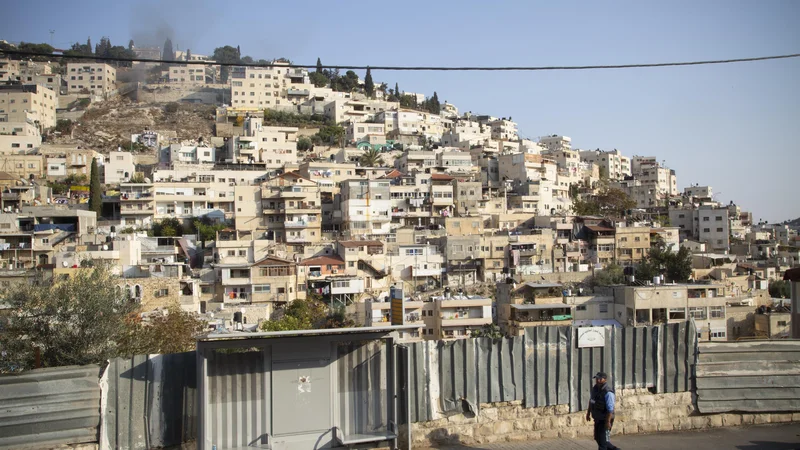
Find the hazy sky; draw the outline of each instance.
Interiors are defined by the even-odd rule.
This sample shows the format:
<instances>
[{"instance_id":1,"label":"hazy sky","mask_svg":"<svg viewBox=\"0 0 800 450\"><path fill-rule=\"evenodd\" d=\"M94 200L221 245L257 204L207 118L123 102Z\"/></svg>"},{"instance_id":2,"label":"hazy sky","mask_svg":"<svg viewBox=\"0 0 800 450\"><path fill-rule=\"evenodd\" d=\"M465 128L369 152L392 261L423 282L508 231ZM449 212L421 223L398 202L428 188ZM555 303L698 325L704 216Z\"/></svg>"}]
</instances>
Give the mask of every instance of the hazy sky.
<instances>
[{"instance_id":1,"label":"hazy sky","mask_svg":"<svg viewBox=\"0 0 800 450\"><path fill-rule=\"evenodd\" d=\"M159 44L169 35L179 49L207 55L221 45L240 45L243 54L266 59L286 56L296 63L313 64L319 56L323 63L349 65L588 65L716 59L800 53L800 1L628 1L624 2L442 1L363 2L359 1L182 1L26 1L7 4L0 18L0 39L49 43L52 29L54 47L67 48L72 42L109 36L113 45L125 45L133 37L139 46L149 39ZM437 94L463 111L514 118L524 138L558 133L572 137L574 147L589 149L619 149L626 155L656 156L677 171L679 188L695 183L712 185L720 201L734 201L758 218L774 221L800 217L800 201L796 199L800 175L800 58L785 60L697 67L565 72L436 73L372 72L376 81L398 82L402 91Z\"/></svg>"}]
</instances>

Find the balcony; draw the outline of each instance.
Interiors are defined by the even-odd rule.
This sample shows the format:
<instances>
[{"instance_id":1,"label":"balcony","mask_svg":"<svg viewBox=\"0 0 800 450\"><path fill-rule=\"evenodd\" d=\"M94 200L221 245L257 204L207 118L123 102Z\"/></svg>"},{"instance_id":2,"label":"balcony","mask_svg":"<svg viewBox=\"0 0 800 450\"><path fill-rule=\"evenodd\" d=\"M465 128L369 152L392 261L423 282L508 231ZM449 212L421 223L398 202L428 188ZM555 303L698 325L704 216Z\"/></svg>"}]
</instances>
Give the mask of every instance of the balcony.
<instances>
[{"instance_id":1,"label":"balcony","mask_svg":"<svg viewBox=\"0 0 800 450\"><path fill-rule=\"evenodd\" d=\"M308 238L306 234L304 233L299 234L301 235L294 235L296 236L288 235L287 235L285 239L287 243L303 243L308 242Z\"/></svg>"},{"instance_id":2,"label":"balcony","mask_svg":"<svg viewBox=\"0 0 800 450\"><path fill-rule=\"evenodd\" d=\"M153 197L151 192L122 192L120 195L120 200L124 201L147 200L151 200Z\"/></svg>"},{"instance_id":3,"label":"balcony","mask_svg":"<svg viewBox=\"0 0 800 450\"><path fill-rule=\"evenodd\" d=\"M295 229L302 228L306 228L310 226L310 222L304 221L284 221L284 227L287 228L291 228Z\"/></svg>"},{"instance_id":4,"label":"balcony","mask_svg":"<svg viewBox=\"0 0 800 450\"><path fill-rule=\"evenodd\" d=\"M492 317L484 318L468 318L462 318L442 319L441 324L442 327L452 327L475 326L480 326L492 323Z\"/></svg>"},{"instance_id":5,"label":"balcony","mask_svg":"<svg viewBox=\"0 0 800 450\"><path fill-rule=\"evenodd\" d=\"M287 96L304 96L306 97L310 95L310 91L305 89L297 89L289 88L287 91Z\"/></svg>"},{"instance_id":6,"label":"balcony","mask_svg":"<svg viewBox=\"0 0 800 450\"><path fill-rule=\"evenodd\" d=\"M226 286L241 286L253 284L250 277L229 277L224 279L223 277L222 284Z\"/></svg>"},{"instance_id":7,"label":"balcony","mask_svg":"<svg viewBox=\"0 0 800 450\"><path fill-rule=\"evenodd\" d=\"M122 209L119 214L126 215L153 215L153 209L152 205L147 207L134 209Z\"/></svg>"}]
</instances>

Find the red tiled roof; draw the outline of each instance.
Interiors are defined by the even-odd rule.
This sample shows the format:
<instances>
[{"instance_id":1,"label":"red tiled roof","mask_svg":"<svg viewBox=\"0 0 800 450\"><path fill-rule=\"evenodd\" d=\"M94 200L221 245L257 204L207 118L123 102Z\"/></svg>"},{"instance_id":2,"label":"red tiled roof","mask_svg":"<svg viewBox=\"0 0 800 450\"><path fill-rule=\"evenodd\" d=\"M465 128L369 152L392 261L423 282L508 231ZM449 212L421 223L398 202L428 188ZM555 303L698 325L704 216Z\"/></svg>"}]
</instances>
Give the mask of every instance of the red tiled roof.
<instances>
[{"instance_id":1,"label":"red tiled roof","mask_svg":"<svg viewBox=\"0 0 800 450\"><path fill-rule=\"evenodd\" d=\"M268 256L254 263L254 265L259 266L265 266L286 265L290 265L295 263L293 261L280 258L273 256Z\"/></svg>"},{"instance_id":2,"label":"red tiled roof","mask_svg":"<svg viewBox=\"0 0 800 450\"><path fill-rule=\"evenodd\" d=\"M344 265L344 260L337 256L320 256L318 257L314 257L304 260L299 264L305 266L312 265Z\"/></svg>"},{"instance_id":3,"label":"red tiled roof","mask_svg":"<svg viewBox=\"0 0 800 450\"><path fill-rule=\"evenodd\" d=\"M397 178L403 176L403 173L397 170L398 169L393 169L393 170L387 173L380 177L379 178L389 179L393 178Z\"/></svg>"},{"instance_id":4,"label":"red tiled roof","mask_svg":"<svg viewBox=\"0 0 800 450\"><path fill-rule=\"evenodd\" d=\"M450 181L454 179L454 178L444 174L435 173L431 175L431 180L440 181Z\"/></svg>"}]
</instances>

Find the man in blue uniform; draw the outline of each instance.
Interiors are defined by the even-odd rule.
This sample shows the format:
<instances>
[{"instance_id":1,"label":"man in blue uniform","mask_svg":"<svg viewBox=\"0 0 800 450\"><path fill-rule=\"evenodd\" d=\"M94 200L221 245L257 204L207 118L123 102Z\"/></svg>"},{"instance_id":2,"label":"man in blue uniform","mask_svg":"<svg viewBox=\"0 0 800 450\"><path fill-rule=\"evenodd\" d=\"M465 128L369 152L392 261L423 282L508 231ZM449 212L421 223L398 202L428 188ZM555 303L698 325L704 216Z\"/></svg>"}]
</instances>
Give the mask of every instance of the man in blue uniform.
<instances>
[{"instance_id":1,"label":"man in blue uniform","mask_svg":"<svg viewBox=\"0 0 800 450\"><path fill-rule=\"evenodd\" d=\"M607 374L603 372L599 372L593 377L596 381L591 391L589 406L586 417L587 421L594 419L594 438L598 445L598 450L615 450L620 449L609 441L614 420L615 402L615 395L612 387L607 384Z\"/></svg>"}]
</instances>

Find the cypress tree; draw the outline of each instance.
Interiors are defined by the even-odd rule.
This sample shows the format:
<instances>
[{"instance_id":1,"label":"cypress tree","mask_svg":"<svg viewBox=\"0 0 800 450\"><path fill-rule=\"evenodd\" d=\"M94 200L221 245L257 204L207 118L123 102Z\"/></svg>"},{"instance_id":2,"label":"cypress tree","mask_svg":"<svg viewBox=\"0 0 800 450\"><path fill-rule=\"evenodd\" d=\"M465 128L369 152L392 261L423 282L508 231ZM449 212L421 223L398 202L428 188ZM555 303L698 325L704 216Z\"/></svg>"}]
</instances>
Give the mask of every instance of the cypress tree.
<instances>
[{"instance_id":1,"label":"cypress tree","mask_svg":"<svg viewBox=\"0 0 800 450\"><path fill-rule=\"evenodd\" d=\"M366 72L365 81L365 93L369 98L373 98L375 93L375 87L370 68L368 67Z\"/></svg>"},{"instance_id":2,"label":"cypress tree","mask_svg":"<svg viewBox=\"0 0 800 450\"><path fill-rule=\"evenodd\" d=\"M92 159L90 178L90 195L89 204L90 210L96 212L98 219L101 215L102 211L102 187L100 181L99 169L96 160Z\"/></svg>"}]
</instances>

